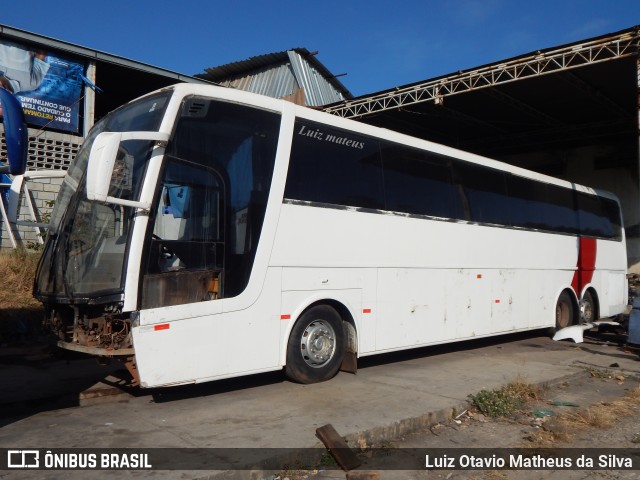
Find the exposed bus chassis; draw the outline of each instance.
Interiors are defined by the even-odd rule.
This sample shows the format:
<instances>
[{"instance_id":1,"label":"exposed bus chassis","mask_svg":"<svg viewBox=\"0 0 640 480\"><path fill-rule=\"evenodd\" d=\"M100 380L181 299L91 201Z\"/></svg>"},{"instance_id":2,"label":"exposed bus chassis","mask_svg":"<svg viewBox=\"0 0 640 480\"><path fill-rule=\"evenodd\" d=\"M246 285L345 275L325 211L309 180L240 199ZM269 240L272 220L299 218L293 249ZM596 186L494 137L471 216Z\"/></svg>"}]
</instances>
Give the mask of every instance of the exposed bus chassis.
<instances>
[{"instance_id":1,"label":"exposed bus chassis","mask_svg":"<svg viewBox=\"0 0 640 480\"><path fill-rule=\"evenodd\" d=\"M106 312L103 308L101 313L93 309L82 309L78 307L68 307L52 308L48 307L44 323L45 329L52 333L57 340L57 346L63 349L84 353L97 357L99 362L105 364L114 358L123 363L132 376L134 385L139 384L139 378L136 366L131 329L131 322L128 315Z\"/></svg>"}]
</instances>

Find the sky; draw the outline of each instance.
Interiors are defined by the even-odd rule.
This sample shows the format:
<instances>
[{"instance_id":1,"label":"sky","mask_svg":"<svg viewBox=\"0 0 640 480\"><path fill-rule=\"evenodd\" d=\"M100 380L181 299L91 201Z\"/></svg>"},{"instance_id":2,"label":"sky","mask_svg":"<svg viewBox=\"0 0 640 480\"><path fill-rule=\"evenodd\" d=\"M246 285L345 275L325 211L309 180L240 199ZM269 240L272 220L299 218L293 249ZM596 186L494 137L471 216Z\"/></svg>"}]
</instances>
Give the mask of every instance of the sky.
<instances>
[{"instance_id":1,"label":"sky","mask_svg":"<svg viewBox=\"0 0 640 480\"><path fill-rule=\"evenodd\" d=\"M251 57L300 47L319 52L317 58L335 75L346 73L340 80L356 97L466 69L527 53L629 28L640 24L640 0L438 0L323 0L312 2L291 1L195 0L111 0L104 2L69 0L54 1L36 0L21 2L2 0L0 4L0 24L32 32L188 75L202 73L205 68L243 60Z\"/></svg>"}]
</instances>

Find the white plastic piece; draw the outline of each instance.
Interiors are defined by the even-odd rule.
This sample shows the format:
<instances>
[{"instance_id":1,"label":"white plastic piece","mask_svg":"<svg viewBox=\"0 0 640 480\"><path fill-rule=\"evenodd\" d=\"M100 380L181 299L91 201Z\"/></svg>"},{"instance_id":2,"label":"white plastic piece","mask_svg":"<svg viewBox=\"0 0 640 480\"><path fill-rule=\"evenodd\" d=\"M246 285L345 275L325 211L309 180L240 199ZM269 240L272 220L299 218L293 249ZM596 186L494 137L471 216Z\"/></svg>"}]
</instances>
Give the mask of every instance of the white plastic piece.
<instances>
[{"instance_id":1,"label":"white plastic piece","mask_svg":"<svg viewBox=\"0 0 640 480\"><path fill-rule=\"evenodd\" d=\"M567 339L571 339L576 343L581 343L584 341L583 336L584 332L600 325L607 325L620 326L619 322L602 320L590 323L569 326L559 330L554 334L553 340L556 341Z\"/></svg>"}]
</instances>

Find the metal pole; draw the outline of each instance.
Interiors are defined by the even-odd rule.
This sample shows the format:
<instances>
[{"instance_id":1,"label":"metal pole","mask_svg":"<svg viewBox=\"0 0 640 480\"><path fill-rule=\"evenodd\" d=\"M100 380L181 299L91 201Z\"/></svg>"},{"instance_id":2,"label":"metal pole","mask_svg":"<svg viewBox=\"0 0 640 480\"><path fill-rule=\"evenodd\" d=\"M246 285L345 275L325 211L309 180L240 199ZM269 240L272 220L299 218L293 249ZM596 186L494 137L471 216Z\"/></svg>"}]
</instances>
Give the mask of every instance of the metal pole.
<instances>
[{"instance_id":1,"label":"metal pole","mask_svg":"<svg viewBox=\"0 0 640 480\"><path fill-rule=\"evenodd\" d=\"M85 138L89 131L94 124L95 118L95 93L93 89L86 84L84 87L85 94L84 105L84 121L82 134ZM95 62L90 62L87 68L87 77L95 86L96 82L96 69Z\"/></svg>"}]
</instances>

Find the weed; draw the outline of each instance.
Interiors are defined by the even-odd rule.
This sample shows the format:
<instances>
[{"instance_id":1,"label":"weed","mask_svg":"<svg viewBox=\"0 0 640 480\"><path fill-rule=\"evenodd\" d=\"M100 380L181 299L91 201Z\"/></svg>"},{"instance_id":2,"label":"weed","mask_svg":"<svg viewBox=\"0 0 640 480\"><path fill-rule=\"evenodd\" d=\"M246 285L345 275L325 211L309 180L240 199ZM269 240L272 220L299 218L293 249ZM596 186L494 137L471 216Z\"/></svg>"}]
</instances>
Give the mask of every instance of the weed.
<instances>
[{"instance_id":1,"label":"weed","mask_svg":"<svg viewBox=\"0 0 640 480\"><path fill-rule=\"evenodd\" d=\"M638 387L632 388L627 390L627 394L626 397L630 403L640 405L640 386L636 386Z\"/></svg>"},{"instance_id":2,"label":"weed","mask_svg":"<svg viewBox=\"0 0 640 480\"><path fill-rule=\"evenodd\" d=\"M532 400L540 400L543 393L548 387L544 386L534 385L526 382L521 379L516 379L516 380L508 384L503 388L511 395L522 400L524 402Z\"/></svg>"},{"instance_id":3,"label":"weed","mask_svg":"<svg viewBox=\"0 0 640 480\"><path fill-rule=\"evenodd\" d=\"M517 380L499 389L490 391L483 390L476 394L470 396L471 400L475 407L484 414L491 417L507 417L512 415L523 405L530 400L538 400L541 394L542 388L537 386L526 383L520 380Z\"/></svg>"},{"instance_id":4,"label":"weed","mask_svg":"<svg viewBox=\"0 0 640 480\"><path fill-rule=\"evenodd\" d=\"M525 445L534 448L552 448L556 447L558 442L566 442L570 441L572 437L566 433L559 434L553 430L546 430L541 429L529 432L523 438L529 443Z\"/></svg>"},{"instance_id":5,"label":"weed","mask_svg":"<svg viewBox=\"0 0 640 480\"><path fill-rule=\"evenodd\" d=\"M566 421L577 426L585 426L597 428L610 428L621 417L630 416L636 414L638 406L640 403L640 394L637 388L629 391L625 397L611 402L597 404L576 413L566 414Z\"/></svg>"},{"instance_id":6,"label":"weed","mask_svg":"<svg viewBox=\"0 0 640 480\"><path fill-rule=\"evenodd\" d=\"M523 403L520 399L512 396L503 389L489 391L483 390L476 394L470 396L473 403L483 414L492 417L504 417L512 415Z\"/></svg>"},{"instance_id":7,"label":"weed","mask_svg":"<svg viewBox=\"0 0 640 480\"><path fill-rule=\"evenodd\" d=\"M40 255L29 251L25 249L16 249L7 254L0 254L0 309L25 307L38 305L31 295L32 286L36 268Z\"/></svg>"},{"instance_id":8,"label":"weed","mask_svg":"<svg viewBox=\"0 0 640 480\"><path fill-rule=\"evenodd\" d=\"M329 468L334 468L338 466L338 465L334 457L327 451L328 452L323 453L321 458L319 464L320 467Z\"/></svg>"},{"instance_id":9,"label":"weed","mask_svg":"<svg viewBox=\"0 0 640 480\"><path fill-rule=\"evenodd\" d=\"M52 209L55 204L54 200L49 201L45 201L45 206L49 209L44 213L42 213L39 222L44 224L48 224L51 219ZM26 244L27 249L37 252L41 252L43 250L44 244L39 241L28 241ZM42 239L46 241L46 238L48 234L48 230L37 235Z\"/></svg>"},{"instance_id":10,"label":"weed","mask_svg":"<svg viewBox=\"0 0 640 480\"><path fill-rule=\"evenodd\" d=\"M0 313L0 344L33 337L38 335L43 314L43 309L41 304L33 298L31 292L37 264L40 255L23 249L17 249L7 253L0 254Z\"/></svg>"},{"instance_id":11,"label":"weed","mask_svg":"<svg viewBox=\"0 0 640 480\"><path fill-rule=\"evenodd\" d=\"M572 437L572 432L582 430L605 429L613 427L621 418L637 416L640 405L640 386L628 390L625 397L608 402L598 403L580 411L562 414L555 416L543 424L543 429L528 434L525 438L531 446L541 448L551 448L556 447L558 443L565 443L570 441ZM640 435L631 439L632 443L640 442ZM600 378L609 379L608 375Z\"/></svg>"},{"instance_id":12,"label":"weed","mask_svg":"<svg viewBox=\"0 0 640 480\"><path fill-rule=\"evenodd\" d=\"M605 379L610 379L614 377L614 375L611 371L605 370L600 369L592 367L586 367L585 369L590 376L594 378Z\"/></svg>"}]
</instances>

